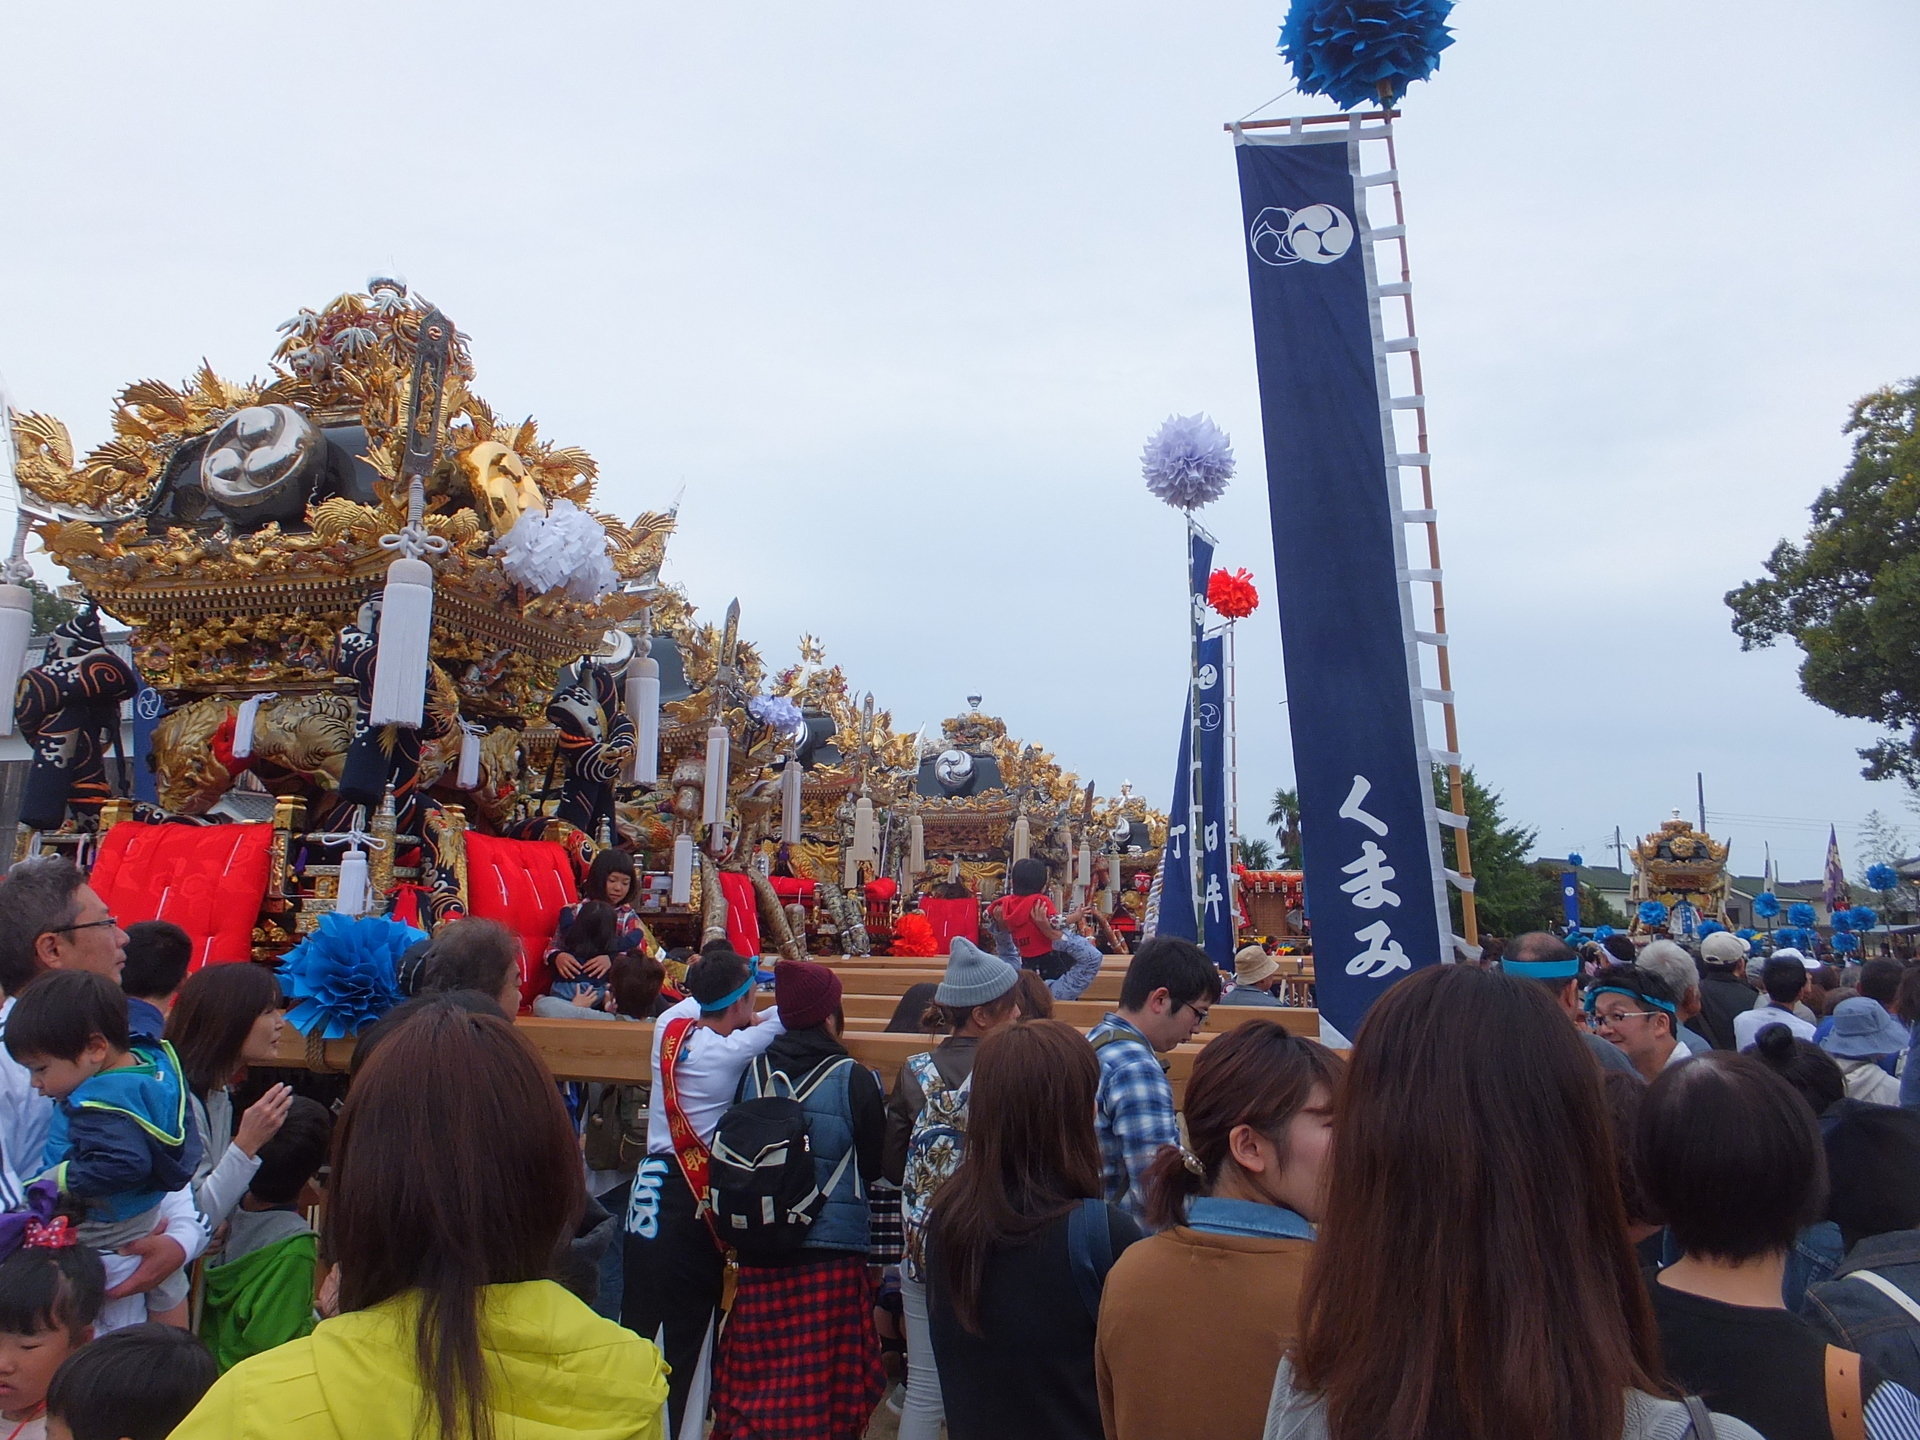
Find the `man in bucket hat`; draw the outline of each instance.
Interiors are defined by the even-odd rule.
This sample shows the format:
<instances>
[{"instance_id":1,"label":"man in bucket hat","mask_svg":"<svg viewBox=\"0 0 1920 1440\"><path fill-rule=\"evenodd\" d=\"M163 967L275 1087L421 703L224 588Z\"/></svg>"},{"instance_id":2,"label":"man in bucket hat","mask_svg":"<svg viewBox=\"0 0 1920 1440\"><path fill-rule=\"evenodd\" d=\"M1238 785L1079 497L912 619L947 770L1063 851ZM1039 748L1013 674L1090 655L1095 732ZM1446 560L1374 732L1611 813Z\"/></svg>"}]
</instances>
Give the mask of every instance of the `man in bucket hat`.
<instances>
[{"instance_id":1,"label":"man in bucket hat","mask_svg":"<svg viewBox=\"0 0 1920 1440\"><path fill-rule=\"evenodd\" d=\"M1278 1006L1282 1003L1273 992L1276 985L1283 982L1278 979L1279 962L1258 943L1245 946L1235 956L1233 986L1219 1003L1230 1005Z\"/></svg>"}]
</instances>

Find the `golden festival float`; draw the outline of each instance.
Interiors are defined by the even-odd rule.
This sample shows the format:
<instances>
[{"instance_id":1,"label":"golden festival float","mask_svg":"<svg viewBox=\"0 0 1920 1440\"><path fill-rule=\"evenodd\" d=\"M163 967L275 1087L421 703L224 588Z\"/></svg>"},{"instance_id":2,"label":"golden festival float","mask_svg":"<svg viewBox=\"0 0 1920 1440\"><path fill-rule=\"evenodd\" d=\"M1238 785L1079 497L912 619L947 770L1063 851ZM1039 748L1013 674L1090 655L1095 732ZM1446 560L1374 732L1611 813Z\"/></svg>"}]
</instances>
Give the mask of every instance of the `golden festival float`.
<instances>
[{"instance_id":1,"label":"golden festival float","mask_svg":"<svg viewBox=\"0 0 1920 1440\"><path fill-rule=\"evenodd\" d=\"M1705 921L1728 926L1728 846L1690 824L1676 812L1656 832L1639 838L1630 851L1634 874L1630 891L1631 933L1660 930L1675 935L1694 935Z\"/></svg>"},{"instance_id":2,"label":"golden festival float","mask_svg":"<svg viewBox=\"0 0 1920 1440\"><path fill-rule=\"evenodd\" d=\"M333 914L387 916L423 930L463 913L502 919L525 940L530 984L554 922L601 846L629 849L643 880L635 904L661 947L726 935L745 953L944 953L944 934L973 928L1017 857L1043 858L1063 906L1090 899L1132 931L1143 917L1167 822L1128 792L1102 799L1040 747L1015 741L974 699L933 738L896 731L891 715L804 636L795 662L775 669L741 634L737 603L715 624L659 576L675 515L648 511L628 521L594 509L597 467L586 451L544 438L533 419L507 422L477 393L465 336L395 279L288 320L265 381L231 382L205 366L182 386L143 379L120 392L108 440L81 458L60 421L34 412L11 416L23 520L0 600L0 686L17 690L11 720L33 753L15 856L62 849L83 863L121 922L166 917L194 935L197 962L277 958ZM57 627L39 664L28 658L27 521L85 609ZM128 701L141 716L132 759L117 754ZM131 665L108 642L103 615L130 631Z\"/></svg>"}]
</instances>

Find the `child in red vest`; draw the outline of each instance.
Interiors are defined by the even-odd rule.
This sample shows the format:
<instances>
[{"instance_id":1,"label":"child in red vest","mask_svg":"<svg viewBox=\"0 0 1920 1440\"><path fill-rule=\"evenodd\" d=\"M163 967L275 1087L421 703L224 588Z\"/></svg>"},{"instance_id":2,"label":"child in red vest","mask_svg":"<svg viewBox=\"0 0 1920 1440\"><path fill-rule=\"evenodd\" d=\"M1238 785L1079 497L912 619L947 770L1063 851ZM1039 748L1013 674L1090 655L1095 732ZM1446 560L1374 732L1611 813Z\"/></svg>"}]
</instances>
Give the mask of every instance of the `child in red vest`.
<instances>
[{"instance_id":1,"label":"child in red vest","mask_svg":"<svg viewBox=\"0 0 1920 1440\"><path fill-rule=\"evenodd\" d=\"M1044 891L1048 873L1044 862L1033 857L1013 862L1010 874L1011 893L995 901L989 911L990 919L1008 931L1025 967L1040 971L1044 978L1053 978L1047 973L1057 965L1062 973L1066 965L1053 955L1053 945L1062 932L1054 922L1054 907Z\"/></svg>"}]
</instances>

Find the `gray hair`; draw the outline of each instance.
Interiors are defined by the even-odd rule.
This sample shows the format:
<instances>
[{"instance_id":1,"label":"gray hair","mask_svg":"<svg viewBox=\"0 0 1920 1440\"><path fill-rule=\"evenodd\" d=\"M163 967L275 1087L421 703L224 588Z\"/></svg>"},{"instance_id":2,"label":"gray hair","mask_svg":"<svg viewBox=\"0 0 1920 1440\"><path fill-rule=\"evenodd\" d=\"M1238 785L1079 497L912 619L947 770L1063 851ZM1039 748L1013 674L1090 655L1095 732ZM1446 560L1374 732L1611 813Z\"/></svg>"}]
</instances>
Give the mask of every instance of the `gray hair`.
<instances>
[{"instance_id":1,"label":"gray hair","mask_svg":"<svg viewBox=\"0 0 1920 1440\"><path fill-rule=\"evenodd\" d=\"M1683 1000L1690 992L1697 991L1699 986L1698 970L1694 960L1681 946L1669 940L1656 940L1645 947L1635 960L1636 967L1658 976L1665 981L1676 997Z\"/></svg>"},{"instance_id":2,"label":"gray hair","mask_svg":"<svg viewBox=\"0 0 1920 1440\"><path fill-rule=\"evenodd\" d=\"M36 953L37 939L42 935L72 924L79 914L78 890L87 883L85 875L66 857L44 856L16 863L0 881L0 989L12 996L33 979L39 968Z\"/></svg>"}]
</instances>

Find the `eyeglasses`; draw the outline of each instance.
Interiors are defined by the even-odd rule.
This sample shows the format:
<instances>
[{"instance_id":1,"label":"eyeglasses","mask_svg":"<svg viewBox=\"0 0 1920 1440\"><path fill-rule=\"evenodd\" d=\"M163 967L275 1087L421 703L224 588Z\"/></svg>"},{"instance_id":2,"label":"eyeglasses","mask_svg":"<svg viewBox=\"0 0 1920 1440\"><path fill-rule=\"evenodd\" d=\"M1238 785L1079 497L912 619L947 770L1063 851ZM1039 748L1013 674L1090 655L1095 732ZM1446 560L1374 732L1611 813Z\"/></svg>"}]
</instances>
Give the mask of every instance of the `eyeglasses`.
<instances>
[{"instance_id":1,"label":"eyeglasses","mask_svg":"<svg viewBox=\"0 0 1920 1440\"><path fill-rule=\"evenodd\" d=\"M118 922L116 918L109 916L99 920L61 927L51 927L47 933L67 933L96 928L118 928Z\"/></svg>"},{"instance_id":2,"label":"eyeglasses","mask_svg":"<svg viewBox=\"0 0 1920 1440\"><path fill-rule=\"evenodd\" d=\"M1649 1018L1661 1012L1655 1012L1618 1012L1611 1014L1595 1013L1588 1018L1589 1027L1598 1030L1628 1018Z\"/></svg>"},{"instance_id":3,"label":"eyeglasses","mask_svg":"<svg viewBox=\"0 0 1920 1440\"><path fill-rule=\"evenodd\" d=\"M1210 1013L1210 1007L1204 1007L1188 1002L1184 1002L1175 1008L1175 1014L1181 1008L1191 1009L1196 1019L1196 1024L1205 1025Z\"/></svg>"}]
</instances>

